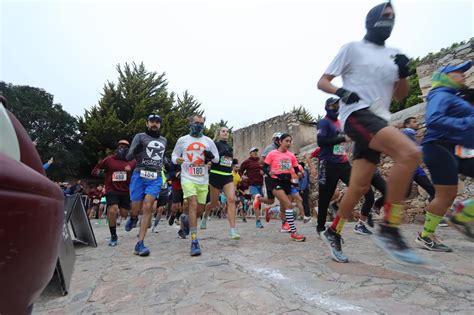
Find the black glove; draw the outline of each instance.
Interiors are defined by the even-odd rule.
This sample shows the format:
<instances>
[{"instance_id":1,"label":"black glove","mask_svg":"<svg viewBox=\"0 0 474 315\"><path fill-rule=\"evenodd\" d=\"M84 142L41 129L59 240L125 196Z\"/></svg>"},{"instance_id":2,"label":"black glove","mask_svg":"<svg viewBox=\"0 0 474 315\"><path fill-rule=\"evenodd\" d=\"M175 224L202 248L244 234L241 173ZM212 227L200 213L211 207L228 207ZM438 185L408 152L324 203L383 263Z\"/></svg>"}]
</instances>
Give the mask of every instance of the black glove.
<instances>
[{"instance_id":1,"label":"black glove","mask_svg":"<svg viewBox=\"0 0 474 315\"><path fill-rule=\"evenodd\" d=\"M342 88L340 88L336 91L336 95L340 97L340 98L345 104L349 105L355 103L357 103L360 99L360 97L354 92L349 91Z\"/></svg>"},{"instance_id":2,"label":"black glove","mask_svg":"<svg viewBox=\"0 0 474 315\"><path fill-rule=\"evenodd\" d=\"M97 177L103 177L105 174L105 169L100 169L97 173Z\"/></svg>"},{"instance_id":3,"label":"black glove","mask_svg":"<svg viewBox=\"0 0 474 315\"><path fill-rule=\"evenodd\" d=\"M211 151L205 150L204 150L205 162L206 163L210 162L213 158L214 160L214 155Z\"/></svg>"},{"instance_id":4,"label":"black glove","mask_svg":"<svg viewBox=\"0 0 474 315\"><path fill-rule=\"evenodd\" d=\"M134 154L135 155L136 155L143 150L143 144L141 143L139 143L135 148L133 152Z\"/></svg>"},{"instance_id":5,"label":"black glove","mask_svg":"<svg viewBox=\"0 0 474 315\"><path fill-rule=\"evenodd\" d=\"M398 66L399 72L399 78L402 79L403 79L409 76L409 68L408 66L409 60L407 56L402 54L399 54L395 55L394 63Z\"/></svg>"}]
</instances>

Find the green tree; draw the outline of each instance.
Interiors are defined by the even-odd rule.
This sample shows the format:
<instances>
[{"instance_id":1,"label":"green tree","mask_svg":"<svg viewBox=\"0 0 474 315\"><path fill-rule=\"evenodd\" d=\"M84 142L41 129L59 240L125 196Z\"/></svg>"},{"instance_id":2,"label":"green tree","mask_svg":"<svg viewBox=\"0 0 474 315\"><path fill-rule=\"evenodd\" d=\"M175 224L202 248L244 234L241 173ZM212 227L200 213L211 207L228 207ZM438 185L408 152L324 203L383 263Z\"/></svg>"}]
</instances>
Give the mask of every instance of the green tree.
<instances>
[{"instance_id":1,"label":"green tree","mask_svg":"<svg viewBox=\"0 0 474 315\"><path fill-rule=\"evenodd\" d=\"M229 137L228 141L229 145L232 145L233 137L232 138L233 127L229 127L228 121L225 121L222 119L221 118L219 122L212 123L209 125L210 126L205 128L204 134L212 139L214 139L217 129L221 127L227 127L229 130Z\"/></svg>"},{"instance_id":2,"label":"green tree","mask_svg":"<svg viewBox=\"0 0 474 315\"><path fill-rule=\"evenodd\" d=\"M55 179L64 179L65 176L73 176L77 174L80 162L83 156L81 149L81 137L79 132L77 119L64 111L61 105L53 102L54 96L42 89L34 87L8 84L4 82L0 82L0 93L6 97L9 101L8 109L15 115L22 124L32 140L36 140L37 144L36 148L44 162L53 156L54 162L47 172L49 177Z\"/></svg>"},{"instance_id":3,"label":"green tree","mask_svg":"<svg viewBox=\"0 0 474 315\"><path fill-rule=\"evenodd\" d=\"M410 75L407 79L409 84L409 89L407 97L401 101L392 100L390 108L391 112L396 112L418 104L424 102L421 98L422 93L419 84L419 78L416 72L416 68L420 63L420 58L411 59L409 63L409 71Z\"/></svg>"},{"instance_id":4,"label":"green tree","mask_svg":"<svg viewBox=\"0 0 474 315\"><path fill-rule=\"evenodd\" d=\"M80 129L83 134L85 154L86 158L83 165L83 172L89 171L97 161L111 152L119 139L126 139L131 141L135 134L145 131L145 118L148 113L158 113L163 119L161 130L162 135L166 137L168 141L167 153L170 153L179 137L188 132L188 117L193 113L204 114L200 108L201 104L191 95L186 90L181 97L176 97L175 93L168 91L167 86L168 82L165 78L165 74L146 70L144 64L126 63L123 67L117 64L118 78L118 83L108 82L104 85L102 96L97 105L86 111L84 117L79 121Z\"/></svg>"},{"instance_id":5,"label":"green tree","mask_svg":"<svg viewBox=\"0 0 474 315\"><path fill-rule=\"evenodd\" d=\"M291 111L291 113L292 113L296 115L298 121L306 123L315 123L316 121L315 117L302 105L298 106L297 108L295 105Z\"/></svg>"}]
</instances>

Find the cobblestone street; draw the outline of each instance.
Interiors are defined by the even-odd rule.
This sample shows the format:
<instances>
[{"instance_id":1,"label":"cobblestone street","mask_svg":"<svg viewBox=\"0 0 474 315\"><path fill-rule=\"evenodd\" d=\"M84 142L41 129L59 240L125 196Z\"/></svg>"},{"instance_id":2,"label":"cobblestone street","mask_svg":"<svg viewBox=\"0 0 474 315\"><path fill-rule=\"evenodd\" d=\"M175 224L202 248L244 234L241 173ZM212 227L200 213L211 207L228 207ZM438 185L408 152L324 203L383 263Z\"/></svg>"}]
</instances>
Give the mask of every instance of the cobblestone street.
<instances>
[{"instance_id":1,"label":"cobblestone street","mask_svg":"<svg viewBox=\"0 0 474 315\"><path fill-rule=\"evenodd\" d=\"M317 236L314 226L297 221L298 230L308 237L305 243L290 242L288 234L279 233L279 221L273 220L258 231L252 218L246 224L238 219L237 228L243 239L236 241L228 240L228 220L211 219L206 230L198 230L203 253L200 257L189 257L190 241L177 238L177 227L170 227L165 220L160 223L158 234L148 233L145 243L151 250L150 257L139 257L132 254L138 228L127 234L121 225L118 230L119 244L116 248L107 247L109 232L107 226L93 224L99 247L76 247L76 261L69 295L62 297L48 288L35 305L33 314L83 314L106 313L141 314L267 314L442 314L447 313L472 314L474 310L474 245L449 228L439 228L439 235L454 249L454 253L439 253L418 249L416 250L430 260L430 264L422 267L406 266L391 262L374 247L370 237L354 234L352 224L347 224L343 233L345 240L344 249L350 260L347 264L336 263L330 258L327 248ZM416 233L422 226L403 225L404 234L413 246Z\"/></svg>"}]
</instances>

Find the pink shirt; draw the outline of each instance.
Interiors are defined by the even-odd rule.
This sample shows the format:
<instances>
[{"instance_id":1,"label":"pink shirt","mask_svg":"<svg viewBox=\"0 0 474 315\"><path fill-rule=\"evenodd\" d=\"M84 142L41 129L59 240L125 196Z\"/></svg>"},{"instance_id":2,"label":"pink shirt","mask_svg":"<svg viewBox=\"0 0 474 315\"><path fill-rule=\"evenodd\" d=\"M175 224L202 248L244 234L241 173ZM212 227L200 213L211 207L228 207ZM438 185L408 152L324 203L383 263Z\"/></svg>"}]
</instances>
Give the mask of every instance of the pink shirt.
<instances>
[{"instance_id":1,"label":"pink shirt","mask_svg":"<svg viewBox=\"0 0 474 315\"><path fill-rule=\"evenodd\" d=\"M272 178L277 178L276 174L292 174L292 168L299 166L297 160L293 153L289 151L283 153L278 150L272 150L266 157L264 162L270 166L270 170L275 174Z\"/></svg>"}]
</instances>

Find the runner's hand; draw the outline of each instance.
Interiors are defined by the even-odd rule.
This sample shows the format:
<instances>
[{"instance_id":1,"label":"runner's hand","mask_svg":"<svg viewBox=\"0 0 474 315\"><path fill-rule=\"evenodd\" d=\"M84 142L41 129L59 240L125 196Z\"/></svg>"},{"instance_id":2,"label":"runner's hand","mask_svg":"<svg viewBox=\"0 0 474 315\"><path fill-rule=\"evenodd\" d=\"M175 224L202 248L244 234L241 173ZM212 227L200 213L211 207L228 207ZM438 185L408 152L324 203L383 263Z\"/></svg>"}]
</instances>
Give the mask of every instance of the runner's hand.
<instances>
[{"instance_id":1,"label":"runner's hand","mask_svg":"<svg viewBox=\"0 0 474 315\"><path fill-rule=\"evenodd\" d=\"M182 165L180 164L184 163L185 159L181 157L179 157L176 159L176 163L179 165Z\"/></svg>"},{"instance_id":2,"label":"runner's hand","mask_svg":"<svg viewBox=\"0 0 474 315\"><path fill-rule=\"evenodd\" d=\"M399 76L400 79L403 79L409 76L409 68L408 66L409 60L407 56L402 54L397 54L394 59L394 63L398 66Z\"/></svg>"},{"instance_id":3,"label":"runner's hand","mask_svg":"<svg viewBox=\"0 0 474 315\"><path fill-rule=\"evenodd\" d=\"M352 92L344 89L344 88L340 88L336 91L336 95L340 97L340 98L344 103L348 105L359 102L360 98L355 92Z\"/></svg>"},{"instance_id":4,"label":"runner's hand","mask_svg":"<svg viewBox=\"0 0 474 315\"><path fill-rule=\"evenodd\" d=\"M212 158L213 160L215 156L214 155L211 151L205 150L203 152L205 157L205 161L206 163L212 160Z\"/></svg>"}]
</instances>

